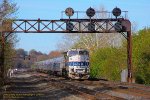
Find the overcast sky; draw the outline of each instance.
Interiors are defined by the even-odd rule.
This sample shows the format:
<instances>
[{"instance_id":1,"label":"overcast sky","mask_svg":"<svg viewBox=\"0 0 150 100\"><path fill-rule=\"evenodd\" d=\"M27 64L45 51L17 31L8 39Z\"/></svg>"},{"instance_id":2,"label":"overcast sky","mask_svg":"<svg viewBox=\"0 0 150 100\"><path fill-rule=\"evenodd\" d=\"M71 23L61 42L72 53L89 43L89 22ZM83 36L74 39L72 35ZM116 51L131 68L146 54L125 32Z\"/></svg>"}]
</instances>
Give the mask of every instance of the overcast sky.
<instances>
[{"instance_id":1,"label":"overcast sky","mask_svg":"<svg viewBox=\"0 0 150 100\"><path fill-rule=\"evenodd\" d=\"M138 30L144 28L142 27L149 26L150 24L150 0L14 0L12 1L16 2L19 7L18 13L17 14L17 18L20 19L39 19L37 18L44 19L60 19L61 17L61 11L64 11L67 7L71 7L76 11L86 11L87 8L92 7L99 9L101 5L105 7L107 11L112 11L113 8L117 6L118 7L122 9L124 11L129 11L128 15L131 22L136 22L138 26ZM28 51L32 49L46 53L48 53L52 50L56 50L57 48L57 43L60 42L64 42L62 41L61 41L63 36L62 34L34 34L20 33L19 35L18 33L19 42L16 47L17 48L22 48Z\"/></svg>"}]
</instances>

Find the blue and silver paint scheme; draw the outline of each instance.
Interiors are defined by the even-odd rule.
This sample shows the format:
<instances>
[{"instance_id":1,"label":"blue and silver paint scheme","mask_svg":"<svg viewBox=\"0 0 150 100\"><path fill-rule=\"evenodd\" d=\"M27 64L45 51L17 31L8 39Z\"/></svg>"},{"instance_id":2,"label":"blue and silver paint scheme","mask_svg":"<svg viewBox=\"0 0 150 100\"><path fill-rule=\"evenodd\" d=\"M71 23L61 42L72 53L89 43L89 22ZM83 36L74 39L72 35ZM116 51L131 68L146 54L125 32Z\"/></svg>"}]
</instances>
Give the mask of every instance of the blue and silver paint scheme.
<instances>
[{"instance_id":1,"label":"blue and silver paint scheme","mask_svg":"<svg viewBox=\"0 0 150 100\"><path fill-rule=\"evenodd\" d=\"M53 74L64 76L64 74L65 72L65 76L66 76L72 79L88 79L89 77L89 71L90 73L89 66L90 68L89 59L89 52L87 50L81 49L72 49L67 51L65 56L63 56L55 58L42 61L38 62L35 63L35 66L36 64L38 70L41 70L45 72L45 71L49 72Z\"/></svg>"},{"instance_id":2,"label":"blue and silver paint scheme","mask_svg":"<svg viewBox=\"0 0 150 100\"><path fill-rule=\"evenodd\" d=\"M77 79L85 79L89 78L89 71L90 73L89 66L89 52L87 50L81 49L71 49L73 50L69 50L67 53L68 59L68 64L67 62L69 73L69 77Z\"/></svg>"}]
</instances>

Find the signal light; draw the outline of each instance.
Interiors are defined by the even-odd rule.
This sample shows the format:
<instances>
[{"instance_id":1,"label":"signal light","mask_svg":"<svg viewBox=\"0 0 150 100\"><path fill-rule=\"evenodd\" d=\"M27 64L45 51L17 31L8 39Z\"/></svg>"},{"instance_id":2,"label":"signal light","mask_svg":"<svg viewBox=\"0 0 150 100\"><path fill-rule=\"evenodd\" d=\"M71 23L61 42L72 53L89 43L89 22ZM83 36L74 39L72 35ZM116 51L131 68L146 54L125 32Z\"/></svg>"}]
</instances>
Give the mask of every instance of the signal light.
<instances>
[{"instance_id":1,"label":"signal light","mask_svg":"<svg viewBox=\"0 0 150 100\"><path fill-rule=\"evenodd\" d=\"M91 23L88 24L88 30L91 31L95 31L95 24L91 22Z\"/></svg>"},{"instance_id":2,"label":"signal light","mask_svg":"<svg viewBox=\"0 0 150 100\"><path fill-rule=\"evenodd\" d=\"M65 14L70 17L71 16L73 16L74 12L73 8L69 7L65 10Z\"/></svg>"},{"instance_id":3,"label":"signal light","mask_svg":"<svg viewBox=\"0 0 150 100\"><path fill-rule=\"evenodd\" d=\"M66 30L71 31L75 28L74 27L73 23L69 22L67 23L66 24Z\"/></svg>"},{"instance_id":4,"label":"signal light","mask_svg":"<svg viewBox=\"0 0 150 100\"><path fill-rule=\"evenodd\" d=\"M95 10L94 9L90 7L90 8L87 9L86 13L88 17L93 17L95 14Z\"/></svg>"},{"instance_id":5,"label":"signal light","mask_svg":"<svg viewBox=\"0 0 150 100\"><path fill-rule=\"evenodd\" d=\"M112 12L113 14L116 18L121 15L121 9L116 7L117 8L114 8Z\"/></svg>"},{"instance_id":6,"label":"signal light","mask_svg":"<svg viewBox=\"0 0 150 100\"><path fill-rule=\"evenodd\" d=\"M114 27L117 32L121 32L123 28L122 24L120 22L116 22L114 26Z\"/></svg>"}]
</instances>

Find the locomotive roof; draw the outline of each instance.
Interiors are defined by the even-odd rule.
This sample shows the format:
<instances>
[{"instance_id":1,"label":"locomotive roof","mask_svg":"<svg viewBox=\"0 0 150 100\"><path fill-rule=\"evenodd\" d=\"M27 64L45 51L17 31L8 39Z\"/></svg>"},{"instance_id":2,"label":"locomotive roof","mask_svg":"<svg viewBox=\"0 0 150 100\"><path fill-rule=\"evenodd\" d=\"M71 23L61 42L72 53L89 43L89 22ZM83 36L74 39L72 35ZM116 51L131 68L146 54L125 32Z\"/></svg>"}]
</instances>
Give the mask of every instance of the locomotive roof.
<instances>
[{"instance_id":1,"label":"locomotive roof","mask_svg":"<svg viewBox=\"0 0 150 100\"><path fill-rule=\"evenodd\" d=\"M67 51L74 51L74 50L78 51L82 50L80 51L89 51L85 49L71 49Z\"/></svg>"}]
</instances>

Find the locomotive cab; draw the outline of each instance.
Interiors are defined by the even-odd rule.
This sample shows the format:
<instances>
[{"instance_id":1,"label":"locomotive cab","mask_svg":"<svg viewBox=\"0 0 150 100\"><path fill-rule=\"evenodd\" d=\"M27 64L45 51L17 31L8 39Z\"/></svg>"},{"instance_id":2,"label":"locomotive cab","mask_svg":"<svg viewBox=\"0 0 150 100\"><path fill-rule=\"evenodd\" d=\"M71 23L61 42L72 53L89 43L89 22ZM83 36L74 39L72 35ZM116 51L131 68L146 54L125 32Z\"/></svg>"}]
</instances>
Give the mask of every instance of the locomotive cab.
<instances>
[{"instance_id":1,"label":"locomotive cab","mask_svg":"<svg viewBox=\"0 0 150 100\"><path fill-rule=\"evenodd\" d=\"M89 52L87 50L81 49L71 49L73 50L69 50L67 53L68 59L68 63L69 77L73 79L88 79L89 77Z\"/></svg>"}]
</instances>

